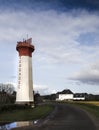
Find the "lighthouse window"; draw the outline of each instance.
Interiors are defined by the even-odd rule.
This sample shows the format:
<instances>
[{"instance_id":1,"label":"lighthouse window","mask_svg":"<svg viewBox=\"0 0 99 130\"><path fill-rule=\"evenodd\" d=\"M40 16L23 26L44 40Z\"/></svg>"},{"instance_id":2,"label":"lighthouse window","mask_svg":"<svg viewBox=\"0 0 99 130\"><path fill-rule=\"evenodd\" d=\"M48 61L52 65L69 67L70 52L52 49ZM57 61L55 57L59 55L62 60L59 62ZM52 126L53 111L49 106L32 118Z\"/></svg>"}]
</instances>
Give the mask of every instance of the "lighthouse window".
<instances>
[{"instance_id":1,"label":"lighthouse window","mask_svg":"<svg viewBox=\"0 0 99 130\"><path fill-rule=\"evenodd\" d=\"M19 67L21 67L21 64L19 64Z\"/></svg>"},{"instance_id":2,"label":"lighthouse window","mask_svg":"<svg viewBox=\"0 0 99 130\"><path fill-rule=\"evenodd\" d=\"M20 84L20 81L17 83Z\"/></svg>"},{"instance_id":3,"label":"lighthouse window","mask_svg":"<svg viewBox=\"0 0 99 130\"><path fill-rule=\"evenodd\" d=\"M21 57L19 57L19 63L21 63Z\"/></svg>"}]
</instances>

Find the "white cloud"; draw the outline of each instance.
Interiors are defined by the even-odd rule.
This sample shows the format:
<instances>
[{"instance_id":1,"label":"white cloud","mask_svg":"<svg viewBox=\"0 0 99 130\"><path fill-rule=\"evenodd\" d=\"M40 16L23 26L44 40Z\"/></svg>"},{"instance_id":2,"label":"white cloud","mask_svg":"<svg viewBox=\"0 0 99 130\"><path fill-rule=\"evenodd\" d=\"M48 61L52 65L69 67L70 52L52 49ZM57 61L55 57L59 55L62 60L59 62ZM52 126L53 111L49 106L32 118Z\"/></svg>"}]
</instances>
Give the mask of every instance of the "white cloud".
<instances>
[{"instance_id":1,"label":"white cloud","mask_svg":"<svg viewBox=\"0 0 99 130\"><path fill-rule=\"evenodd\" d=\"M39 92L41 95L45 95L49 94L56 93L56 90L52 89L51 89L46 85L40 85L34 84L33 87L35 92Z\"/></svg>"},{"instance_id":2,"label":"white cloud","mask_svg":"<svg viewBox=\"0 0 99 130\"><path fill-rule=\"evenodd\" d=\"M94 92L95 95L99 95L99 89Z\"/></svg>"},{"instance_id":3,"label":"white cloud","mask_svg":"<svg viewBox=\"0 0 99 130\"><path fill-rule=\"evenodd\" d=\"M12 62L8 62L5 60L13 61L12 57L15 56L16 51L11 51L14 49L8 44L10 44L15 47L16 46L16 42L20 40L24 40L22 39L27 37L25 36L27 35L33 38L33 43L35 46L35 50L33 58L33 62L35 62L37 66L34 67L52 65L60 64L65 66L66 65L69 67L70 64L72 64L72 68L76 65L80 68L87 66L86 70L80 72L74 77L75 81L79 76L80 80L87 81L89 82L91 78L93 80L90 82L94 82L96 78L94 79L91 77L97 77L98 74L94 73L94 69L88 66L85 65L89 64L94 63L99 56L99 47L98 45L99 39L96 35L96 33L98 37L99 33L99 17L97 14L93 13L89 13L86 11L72 12L58 13L52 10L46 11L27 11L27 10L23 12L20 11L11 13L10 11L4 12L0 14L0 44L2 44L6 45L6 48L1 49L1 53L0 60L3 61L2 69L0 71L2 74L6 67L6 62L8 63L9 69L7 69L6 74L8 73L15 76L14 70L12 74L12 72L13 71L7 72L12 69L12 65L11 67ZM47 86L41 85L34 86L35 90L37 91L41 91L41 93L48 93L55 90L50 90L48 86L50 86L48 82ZM83 35L88 35L90 40L90 33L93 33L94 37L93 41L92 41L87 45L88 44L82 42L80 38ZM65 74L67 78L68 76L65 72L64 70L63 74L63 78ZM8 53L11 54L11 55L8 60ZM77 66L75 72L77 72L78 71ZM65 69L70 70L71 68L67 68ZM90 75L90 79L88 79L89 74ZM39 72L40 74L40 68L39 70L38 74ZM92 73L90 70L92 69ZM3 54L4 58L2 56ZM58 85L61 86L61 84ZM0 67L1 69L1 64Z\"/></svg>"},{"instance_id":4,"label":"white cloud","mask_svg":"<svg viewBox=\"0 0 99 130\"><path fill-rule=\"evenodd\" d=\"M85 68L79 72L75 73L71 78L68 79L72 80L77 81L79 82L88 84L93 85L97 85L98 84L99 86L99 62L98 61L94 63L87 66L85 67L87 68Z\"/></svg>"}]
</instances>

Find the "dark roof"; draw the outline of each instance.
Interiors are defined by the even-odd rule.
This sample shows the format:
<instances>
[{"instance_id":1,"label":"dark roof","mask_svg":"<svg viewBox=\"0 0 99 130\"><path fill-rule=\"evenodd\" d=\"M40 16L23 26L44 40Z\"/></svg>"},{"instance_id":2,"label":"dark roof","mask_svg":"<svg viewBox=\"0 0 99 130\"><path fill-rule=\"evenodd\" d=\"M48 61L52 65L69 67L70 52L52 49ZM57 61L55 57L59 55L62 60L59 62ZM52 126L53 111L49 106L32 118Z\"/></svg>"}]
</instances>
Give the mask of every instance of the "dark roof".
<instances>
[{"instance_id":1,"label":"dark roof","mask_svg":"<svg viewBox=\"0 0 99 130\"><path fill-rule=\"evenodd\" d=\"M73 92L71 90L67 89L66 89L61 92L56 93L58 94L73 94Z\"/></svg>"}]
</instances>

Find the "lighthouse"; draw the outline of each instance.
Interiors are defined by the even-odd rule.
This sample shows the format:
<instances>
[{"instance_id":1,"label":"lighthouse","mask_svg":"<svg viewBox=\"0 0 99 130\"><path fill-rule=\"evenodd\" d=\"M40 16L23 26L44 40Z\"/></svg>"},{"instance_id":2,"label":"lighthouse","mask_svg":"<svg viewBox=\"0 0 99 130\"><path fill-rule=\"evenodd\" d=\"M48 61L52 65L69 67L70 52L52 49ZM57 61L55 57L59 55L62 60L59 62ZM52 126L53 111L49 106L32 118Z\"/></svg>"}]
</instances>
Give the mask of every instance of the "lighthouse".
<instances>
[{"instance_id":1,"label":"lighthouse","mask_svg":"<svg viewBox=\"0 0 99 130\"><path fill-rule=\"evenodd\" d=\"M19 55L18 73L18 77L17 90L16 100L16 104L24 104L33 105L34 101L33 89L33 85L32 70L32 53L34 50L34 46L30 43L32 43L32 38L29 39L17 42L16 50L18 51Z\"/></svg>"}]
</instances>

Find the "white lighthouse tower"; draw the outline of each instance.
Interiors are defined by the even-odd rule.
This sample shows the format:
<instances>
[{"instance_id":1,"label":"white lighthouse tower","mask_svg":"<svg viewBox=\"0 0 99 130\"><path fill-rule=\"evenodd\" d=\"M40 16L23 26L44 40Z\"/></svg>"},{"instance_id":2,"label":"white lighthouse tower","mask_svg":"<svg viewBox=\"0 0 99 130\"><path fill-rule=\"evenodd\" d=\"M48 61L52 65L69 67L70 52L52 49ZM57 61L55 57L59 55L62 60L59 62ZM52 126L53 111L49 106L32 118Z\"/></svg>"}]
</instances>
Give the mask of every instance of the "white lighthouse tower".
<instances>
[{"instance_id":1,"label":"white lighthouse tower","mask_svg":"<svg viewBox=\"0 0 99 130\"><path fill-rule=\"evenodd\" d=\"M19 55L19 59L18 74L18 84L17 88L16 103L19 104L26 104L30 105L31 104L33 105L34 100L33 89L32 72L32 52L34 51L34 47L31 43L32 41L31 37L30 39L23 41L24 42L19 41L16 47L17 52L18 50Z\"/></svg>"}]
</instances>

